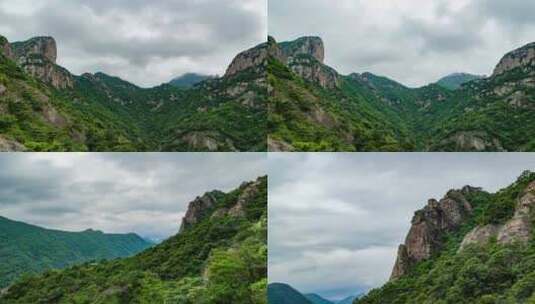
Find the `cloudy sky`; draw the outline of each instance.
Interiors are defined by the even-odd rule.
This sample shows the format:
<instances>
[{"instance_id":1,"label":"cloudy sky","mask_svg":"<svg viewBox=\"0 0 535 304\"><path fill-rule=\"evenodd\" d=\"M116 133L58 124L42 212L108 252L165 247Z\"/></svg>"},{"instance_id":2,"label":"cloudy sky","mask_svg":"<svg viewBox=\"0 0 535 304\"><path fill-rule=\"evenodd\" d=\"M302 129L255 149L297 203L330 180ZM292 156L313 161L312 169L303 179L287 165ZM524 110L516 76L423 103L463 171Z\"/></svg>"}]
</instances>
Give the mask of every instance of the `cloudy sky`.
<instances>
[{"instance_id":1,"label":"cloudy sky","mask_svg":"<svg viewBox=\"0 0 535 304\"><path fill-rule=\"evenodd\" d=\"M226 191L234 189L242 183L266 174L264 153L179 153L101 154L97 153L83 154L72 153L58 154L0 154L0 216L49 228L73 231L79 231L91 228L108 232L121 233L134 232L146 238L155 239L163 239L176 233L189 202L208 191L216 189Z\"/></svg>"},{"instance_id":2,"label":"cloudy sky","mask_svg":"<svg viewBox=\"0 0 535 304\"><path fill-rule=\"evenodd\" d=\"M267 0L94 0L90 1L78 0L48 0L44 1L26 0L0 0L0 35L6 36L9 41L25 40L34 36L54 36L58 45L58 63L76 74L100 71L117 76L142 86L154 86L187 72L221 75L236 54L265 41L267 30Z\"/></svg>"},{"instance_id":3,"label":"cloudy sky","mask_svg":"<svg viewBox=\"0 0 535 304\"><path fill-rule=\"evenodd\" d=\"M535 19L532 14L535 9L535 1L517 0L430 0L426 1L404 0L269 0L269 33L279 40L289 40L305 35L318 35L324 39L326 46L326 62L344 74L368 71L387 76L410 86L419 86L435 81L441 77L453 72L465 72L489 75L502 56L509 51L535 40Z\"/></svg>"},{"instance_id":4,"label":"cloudy sky","mask_svg":"<svg viewBox=\"0 0 535 304\"><path fill-rule=\"evenodd\" d=\"M466 154L416 153L390 154L386 153L334 153L280 154L274 153L269 155L269 278L270 282L286 282L305 293L314 292L330 298L339 298L380 286L387 281L395 260L397 246L402 243L409 228L413 212L423 207L429 198L441 198L448 190L470 184L493 192L510 184L526 169L535 169L535 154L493 153Z\"/></svg>"}]
</instances>

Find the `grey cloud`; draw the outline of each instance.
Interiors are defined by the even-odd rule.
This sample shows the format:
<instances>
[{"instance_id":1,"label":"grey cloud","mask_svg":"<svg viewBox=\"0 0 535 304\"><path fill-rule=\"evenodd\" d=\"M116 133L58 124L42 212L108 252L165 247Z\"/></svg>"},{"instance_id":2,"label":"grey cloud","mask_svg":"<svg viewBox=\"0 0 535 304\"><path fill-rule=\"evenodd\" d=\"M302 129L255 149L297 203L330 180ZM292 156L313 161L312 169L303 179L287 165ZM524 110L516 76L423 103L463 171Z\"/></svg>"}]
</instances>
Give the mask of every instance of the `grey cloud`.
<instances>
[{"instance_id":1,"label":"grey cloud","mask_svg":"<svg viewBox=\"0 0 535 304\"><path fill-rule=\"evenodd\" d=\"M103 71L146 86L168 81L172 77L184 72L196 72L216 74L222 74L234 56L240 51L265 41L267 21L264 15L266 0L254 0L240 1L236 0L170 1L166 0L148 1L83 1L52 0L35 5L36 9L29 14L18 14L0 9L0 29L7 29L6 36L11 40L25 39L38 35L52 35L58 42L59 61L76 73Z\"/></svg>"},{"instance_id":2,"label":"grey cloud","mask_svg":"<svg viewBox=\"0 0 535 304\"><path fill-rule=\"evenodd\" d=\"M188 203L197 196L214 189L230 191L245 181L252 180L266 173L264 154L244 153L151 153L129 154L100 153L82 154L37 154L5 154L0 156L0 215L10 218L50 228L77 231L91 228L111 232L135 232L145 237L163 239L177 232Z\"/></svg>"}]
</instances>

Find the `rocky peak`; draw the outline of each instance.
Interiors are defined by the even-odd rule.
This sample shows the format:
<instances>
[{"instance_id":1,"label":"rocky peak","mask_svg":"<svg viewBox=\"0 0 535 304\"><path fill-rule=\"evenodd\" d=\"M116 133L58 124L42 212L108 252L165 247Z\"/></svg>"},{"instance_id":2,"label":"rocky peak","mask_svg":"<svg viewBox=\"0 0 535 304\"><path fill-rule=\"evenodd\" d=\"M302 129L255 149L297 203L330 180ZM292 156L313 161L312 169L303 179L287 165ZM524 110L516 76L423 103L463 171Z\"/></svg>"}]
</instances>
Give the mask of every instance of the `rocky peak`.
<instances>
[{"instance_id":1,"label":"rocky peak","mask_svg":"<svg viewBox=\"0 0 535 304\"><path fill-rule=\"evenodd\" d=\"M0 54L3 55L8 58L14 60L15 57L14 56L12 48L8 41L5 37L0 35Z\"/></svg>"},{"instance_id":2,"label":"rocky peak","mask_svg":"<svg viewBox=\"0 0 535 304\"><path fill-rule=\"evenodd\" d=\"M428 259L434 254L441 250L443 246L443 237L446 233L458 229L466 220L472 212L472 206L466 199L463 194L462 190L451 190L439 201L432 199L428 200L427 204L423 209L416 211L411 223L411 227L404 243L399 247L397 259L391 275L391 280L394 280L407 273L415 263Z\"/></svg>"},{"instance_id":3,"label":"rocky peak","mask_svg":"<svg viewBox=\"0 0 535 304\"><path fill-rule=\"evenodd\" d=\"M534 69L535 65L535 42L534 42L512 51L508 53L501 59L499 63L496 67L492 76L496 76L512 70L518 68L522 68L526 70Z\"/></svg>"},{"instance_id":4,"label":"rocky peak","mask_svg":"<svg viewBox=\"0 0 535 304\"><path fill-rule=\"evenodd\" d=\"M321 63L324 63L325 54L324 43L320 37L302 37L290 42L286 42L281 44L281 48L285 56L289 58L293 57L297 57L300 55L309 55L311 56Z\"/></svg>"},{"instance_id":5,"label":"rocky peak","mask_svg":"<svg viewBox=\"0 0 535 304\"><path fill-rule=\"evenodd\" d=\"M23 42L15 42L10 45L12 50L12 58L27 73L34 77L50 84L58 89L73 88L74 82L72 75L65 69L57 65L56 66L57 50L55 39L51 37L35 37Z\"/></svg>"},{"instance_id":6,"label":"rocky peak","mask_svg":"<svg viewBox=\"0 0 535 304\"><path fill-rule=\"evenodd\" d=\"M57 55L57 51L56 42L54 38L50 37L35 37L23 42L16 42L12 43L13 49L17 58L27 57L36 56L34 55L40 56L45 59L52 63L56 63Z\"/></svg>"},{"instance_id":7,"label":"rocky peak","mask_svg":"<svg viewBox=\"0 0 535 304\"><path fill-rule=\"evenodd\" d=\"M532 211L535 211L535 181L531 181L519 196L513 217L504 224L490 224L476 227L465 236L461 244L459 251L464 250L467 246L474 245L483 245L488 243L491 239L495 238L499 244L507 244L515 242L528 242L532 236Z\"/></svg>"},{"instance_id":8,"label":"rocky peak","mask_svg":"<svg viewBox=\"0 0 535 304\"><path fill-rule=\"evenodd\" d=\"M196 199L189 203L187 211L181 223L180 232L182 232L185 230L201 221L217 203L216 195L221 192L216 191L212 191L204 194L204 195L196 198Z\"/></svg>"},{"instance_id":9,"label":"rocky peak","mask_svg":"<svg viewBox=\"0 0 535 304\"><path fill-rule=\"evenodd\" d=\"M245 51L237 55L229 66L225 74L225 77L229 77L234 75L240 72L248 69L253 68L264 69L267 63L268 51L268 43L264 43Z\"/></svg>"}]
</instances>

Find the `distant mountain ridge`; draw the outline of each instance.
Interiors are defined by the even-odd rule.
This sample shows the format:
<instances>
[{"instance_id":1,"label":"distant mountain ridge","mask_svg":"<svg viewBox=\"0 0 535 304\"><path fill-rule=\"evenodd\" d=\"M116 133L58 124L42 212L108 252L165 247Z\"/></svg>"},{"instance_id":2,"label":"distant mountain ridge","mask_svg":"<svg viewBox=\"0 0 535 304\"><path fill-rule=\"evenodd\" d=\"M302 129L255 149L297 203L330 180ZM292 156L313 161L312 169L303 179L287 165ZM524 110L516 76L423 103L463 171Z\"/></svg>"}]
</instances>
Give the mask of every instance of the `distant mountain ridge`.
<instances>
[{"instance_id":1,"label":"distant mountain ridge","mask_svg":"<svg viewBox=\"0 0 535 304\"><path fill-rule=\"evenodd\" d=\"M359 297L357 296L349 296L346 298L339 301L331 301L324 298L317 294L311 293L307 294L303 294L291 286L287 284L281 283L270 283L268 286L268 304L352 304L353 301Z\"/></svg>"},{"instance_id":2,"label":"distant mountain ridge","mask_svg":"<svg viewBox=\"0 0 535 304\"><path fill-rule=\"evenodd\" d=\"M206 80L216 78L216 76L198 74L196 73L187 73L175 78L168 83L172 85L181 88L190 88L199 83Z\"/></svg>"},{"instance_id":3,"label":"distant mountain ridge","mask_svg":"<svg viewBox=\"0 0 535 304\"><path fill-rule=\"evenodd\" d=\"M21 222L14 221L0 216L0 255L2 262L0 266L0 288L5 287L26 272L37 273L45 270L63 268L75 264L86 262L92 260L110 259L131 256L153 245L136 234L108 234L90 229L80 232L70 232L47 229Z\"/></svg>"},{"instance_id":4,"label":"distant mountain ridge","mask_svg":"<svg viewBox=\"0 0 535 304\"><path fill-rule=\"evenodd\" d=\"M368 73L353 73L349 75L342 75L324 63L325 47L320 37L304 37L291 41L278 43L273 37L268 37L270 56L268 67L268 77L272 93L269 100L268 149L272 151L516 151L535 151L535 59L535 44L529 44L505 55L495 68L494 74L487 78L478 78L467 81L476 76L453 75L437 83L418 88L409 88L390 79Z\"/></svg>"},{"instance_id":5,"label":"distant mountain ridge","mask_svg":"<svg viewBox=\"0 0 535 304\"><path fill-rule=\"evenodd\" d=\"M459 88L464 84L474 80L481 79L485 78L485 76L469 74L467 73L452 73L440 79L436 82L439 85L449 89L454 90Z\"/></svg>"}]
</instances>

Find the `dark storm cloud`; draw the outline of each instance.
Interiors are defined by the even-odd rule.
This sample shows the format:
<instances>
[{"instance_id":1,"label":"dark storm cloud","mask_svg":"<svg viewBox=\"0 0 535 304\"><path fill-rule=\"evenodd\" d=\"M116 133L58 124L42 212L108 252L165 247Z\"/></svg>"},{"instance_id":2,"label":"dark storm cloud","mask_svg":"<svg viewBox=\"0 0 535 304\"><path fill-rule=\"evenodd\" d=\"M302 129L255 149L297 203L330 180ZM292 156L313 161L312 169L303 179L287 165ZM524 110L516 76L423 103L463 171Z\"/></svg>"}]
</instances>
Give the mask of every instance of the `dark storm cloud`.
<instances>
[{"instance_id":1,"label":"dark storm cloud","mask_svg":"<svg viewBox=\"0 0 535 304\"><path fill-rule=\"evenodd\" d=\"M234 55L243 50L264 41L267 27L266 12L266 0L182 0L132 1L114 0L108 1L54 0L33 4L34 1L25 0L16 2L0 1L0 30L11 40L20 40L39 35L52 35L58 42L59 61L75 73L92 72L102 70L110 74L117 75L142 85L155 85L169 80L180 73L191 71L218 74L222 74Z\"/></svg>"},{"instance_id":2,"label":"dark storm cloud","mask_svg":"<svg viewBox=\"0 0 535 304\"><path fill-rule=\"evenodd\" d=\"M316 154L269 154L269 233L269 277L271 282L280 281L289 283L304 292L318 292L328 297L339 298L383 284L387 279L394 263L397 247L403 240L409 228L411 218L415 211L424 206L429 198L441 198L449 189L462 187L468 184L480 186L489 191L495 191L510 184L526 169L535 169L535 156L528 154L480 154L447 153L405 154L320 153Z\"/></svg>"},{"instance_id":3,"label":"dark storm cloud","mask_svg":"<svg viewBox=\"0 0 535 304\"><path fill-rule=\"evenodd\" d=\"M50 228L79 231L91 228L111 232L135 232L145 237L161 239L176 233L180 225L180 221L187 208L187 204L197 196L215 189L226 191L232 190L243 182L251 180L266 173L265 168L264 154L188 153L98 154L60 154L5 154L0 156L0 215L10 218Z\"/></svg>"},{"instance_id":4,"label":"dark storm cloud","mask_svg":"<svg viewBox=\"0 0 535 304\"><path fill-rule=\"evenodd\" d=\"M318 35L323 38L326 46L326 62L345 74L368 71L392 78L410 86L419 86L427 84L453 72L464 72L489 75L501 57L509 51L535 40L535 20L532 16L532 12L535 8L535 2L520 0L505 1L499 0L460 0L456 1L444 0L419 1L407 0L396 1L384 0L339 0L335 1L323 0L272 0L269 4L269 33L279 40L289 40L304 35Z\"/></svg>"}]
</instances>

